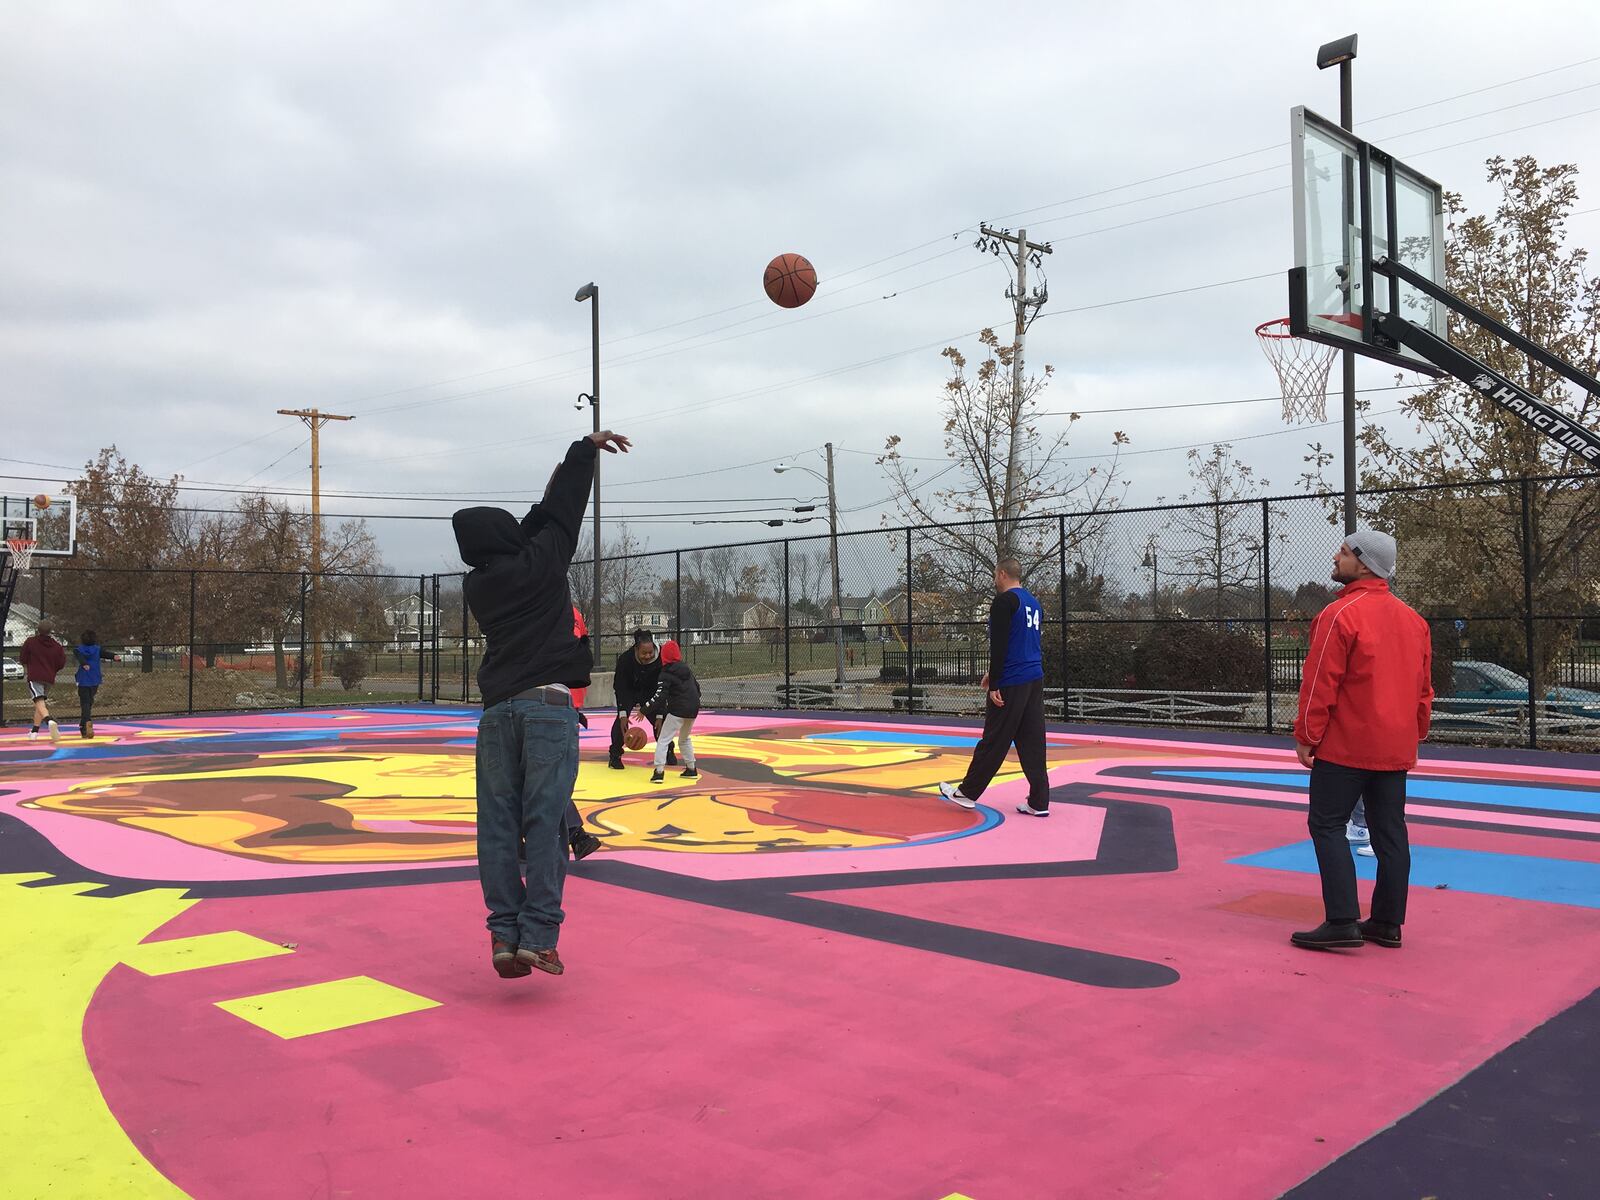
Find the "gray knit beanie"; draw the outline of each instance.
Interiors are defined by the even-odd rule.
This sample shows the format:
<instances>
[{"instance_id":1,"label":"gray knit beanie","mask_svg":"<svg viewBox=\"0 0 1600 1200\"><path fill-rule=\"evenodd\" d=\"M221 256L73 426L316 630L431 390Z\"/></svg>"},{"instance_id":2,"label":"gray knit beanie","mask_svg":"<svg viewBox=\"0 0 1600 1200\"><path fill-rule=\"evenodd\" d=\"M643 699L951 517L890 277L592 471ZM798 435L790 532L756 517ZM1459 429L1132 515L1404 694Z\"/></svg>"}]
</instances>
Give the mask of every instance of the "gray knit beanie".
<instances>
[{"instance_id":1,"label":"gray knit beanie","mask_svg":"<svg viewBox=\"0 0 1600 1200\"><path fill-rule=\"evenodd\" d=\"M1383 532L1366 528L1359 528L1344 539L1344 544L1366 566L1377 576L1386 580L1391 578L1396 567L1397 549L1394 538Z\"/></svg>"}]
</instances>

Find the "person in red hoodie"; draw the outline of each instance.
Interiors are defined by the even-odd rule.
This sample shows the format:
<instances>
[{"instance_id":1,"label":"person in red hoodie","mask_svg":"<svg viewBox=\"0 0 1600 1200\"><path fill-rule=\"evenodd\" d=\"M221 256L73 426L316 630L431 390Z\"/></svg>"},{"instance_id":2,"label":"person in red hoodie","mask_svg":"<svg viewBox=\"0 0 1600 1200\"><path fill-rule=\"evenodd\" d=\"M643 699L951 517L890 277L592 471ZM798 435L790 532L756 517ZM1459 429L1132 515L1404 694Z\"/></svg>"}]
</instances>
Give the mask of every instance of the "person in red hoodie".
<instances>
[{"instance_id":1,"label":"person in red hoodie","mask_svg":"<svg viewBox=\"0 0 1600 1200\"><path fill-rule=\"evenodd\" d=\"M1337 598L1313 620L1294 729L1299 761L1310 770L1308 825L1321 876L1326 921L1315 930L1292 933L1294 945L1315 949L1359 947L1368 942L1399 948L1409 886L1410 852L1404 816L1407 772L1417 763L1417 746L1429 730L1432 700L1430 632L1425 619L1391 593L1389 583L1396 565L1396 546L1392 536L1362 528L1346 537L1335 555L1332 579L1344 585ZM1354 864L1346 837L1346 825L1358 801L1364 801L1378 871L1369 921L1361 921Z\"/></svg>"},{"instance_id":2,"label":"person in red hoodie","mask_svg":"<svg viewBox=\"0 0 1600 1200\"><path fill-rule=\"evenodd\" d=\"M51 634L51 627L48 622L41 622L33 636L24 641L19 650L19 659L24 668L34 709L30 740L37 738L42 726L46 726L52 742L59 742L60 736L58 724L51 716L48 704L48 692L65 663L65 649Z\"/></svg>"}]
</instances>

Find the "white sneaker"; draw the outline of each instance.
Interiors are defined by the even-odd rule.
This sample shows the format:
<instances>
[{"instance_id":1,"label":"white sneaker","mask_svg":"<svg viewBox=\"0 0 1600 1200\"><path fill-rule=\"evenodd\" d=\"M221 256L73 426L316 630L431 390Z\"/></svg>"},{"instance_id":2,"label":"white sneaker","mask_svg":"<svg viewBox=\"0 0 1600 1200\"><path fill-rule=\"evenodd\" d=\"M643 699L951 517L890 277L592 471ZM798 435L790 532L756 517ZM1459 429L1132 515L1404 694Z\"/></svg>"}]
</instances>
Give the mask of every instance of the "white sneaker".
<instances>
[{"instance_id":1,"label":"white sneaker","mask_svg":"<svg viewBox=\"0 0 1600 1200\"><path fill-rule=\"evenodd\" d=\"M1370 844L1370 830L1364 826L1358 826L1351 822L1347 822L1346 836L1349 843L1360 845Z\"/></svg>"},{"instance_id":2,"label":"white sneaker","mask_svg":"<svg viewBox=\"0 0 1600 1200\"><path fill-rule=\"evenodd\" d=\"M36 741L39 736L39 731L35 728L31 728L28 736L30 741Z\"/></svg>"},{"instance_id":3,"label":"white sneaker","mask_svg":"<svg viewBox=\"0 0 1600 1200\"><path fill-rule=\"evenodd\" d=\"M1371 858L1376 858L1374 849L1368 844L1361 844L1356 849L1356 853L1360 856Z\"/></svg>"},{"instance_id":4,"label":"white sneaker","mask_svg":"<svg viewBox=\"0 0 1600 1200\"><path fill-rule=\"evenodd\" d=\"M1026 801L1017 806L1016 812L1023 814L1038 817L1046 817L1050 814L1048 809L1042 810L1038 810L1031 807Z\"/></svg>"},{"instance_id":5,"label":"white sneaker","mask_svg":"<svg viewBox=\"0 0 1600 1200\"><path fill-rule=\"evenodd\" d=\"M943 782L938 785L938 790L943 798L961 807L971 810L976 808L976 801L970 799L961 793L959 786Z\"/></svg>"},{"instance_id":6,"label":"white sneaker","mask_svg":"<svg viewBox=\"0 0 1600 1200\"><path fill-rule=\"evenodd\" d=\"M49 736L52 742L59 744L60 738L60 732L59 727L56 721L52 719L48 721Z\"/></svg>"}]
</instances>

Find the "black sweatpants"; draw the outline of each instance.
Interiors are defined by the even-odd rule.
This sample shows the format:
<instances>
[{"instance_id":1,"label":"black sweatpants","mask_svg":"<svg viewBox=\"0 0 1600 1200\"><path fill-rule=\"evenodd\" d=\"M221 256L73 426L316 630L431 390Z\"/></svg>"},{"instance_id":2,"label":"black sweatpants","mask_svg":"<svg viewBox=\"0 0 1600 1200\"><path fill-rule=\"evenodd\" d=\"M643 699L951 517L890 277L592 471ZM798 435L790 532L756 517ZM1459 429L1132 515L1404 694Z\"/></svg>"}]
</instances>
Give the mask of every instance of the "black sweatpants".
<instances>
[{"instance_id":1,"label":"black sweatpants","mask_svg":"<svg viewBox=\"0 0 1600 1200\"><path fill-rule=\"evenodd\" d=\"M1348 767L1317 758L1310 774L1308 826L1320 870L1326 921L1342 923L1359 920L1360 910L1355 867L1345 828L1358 800L1364 800L1368 827L1377 864L1377 878L1371 906L1372 921L1400 926L1405 921L1410 865L1408 833L1404 817L1407 775L1405 771L1374 771Z\"/></svg>"},{"instance_id":2,"label":"black sweatpants","mask_svg":"<svg viewBox=\"0 0 1600 1200\"><path fill-rule=\"evenodd\" d=\"M1045 751L1045 725L1043 703L1043 679L999 689L1004 705L996 706L986 695L984 729L960 789L963 795L975 801L979 799L1003 764L1008 751L1015 745L1018 759L1029 784L1028 804L1038 811L1049 806L1049 787Z\"/></svg>"},{"instance_id":3,"label":"black sweatpants","mask_svg":"<svg viewBox=\"0 0 1600 1200\"><path fill-rule=\"evenodd\" d=\"M84 686L80 685L77 689L80 703L80 725L88 724L92 719L95 699L99 686Z\"/></svg>"},{"instance_id":4,"label":"black sweatpants","mask_svg":"<svg viewBox=\"0 0 1600 1200\"><path fill-rule=\"evenodd\" d=\"M625 750L624 739L626 731L630 723L629 716L636 704L625 707L619 707L611 728L611 739L609 752L612 757L619 757ZM659 733L662 722L658 719L652 721L653 728ZM669 743L669 753L674 750L673 745Z\"/></svg>"}]
</instances>

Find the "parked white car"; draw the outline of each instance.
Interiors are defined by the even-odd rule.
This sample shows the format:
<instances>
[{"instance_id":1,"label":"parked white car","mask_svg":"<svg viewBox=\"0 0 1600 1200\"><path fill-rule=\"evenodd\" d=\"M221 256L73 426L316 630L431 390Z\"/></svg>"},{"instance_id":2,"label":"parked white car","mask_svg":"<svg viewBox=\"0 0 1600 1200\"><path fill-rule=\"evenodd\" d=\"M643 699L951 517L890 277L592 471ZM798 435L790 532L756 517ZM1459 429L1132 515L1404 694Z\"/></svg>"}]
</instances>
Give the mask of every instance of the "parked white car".
<instances>
[{"instance_id":1,"label":"parked white car","mask_svg":"<svg viewBox=\"0 0 1600 1200\"><path fill-rule=\"evenodd\" d=\"M21 663L11 658L4 658L0 663L0 677L7 679L24 679L26 674L25 670Z\"/></svg>"}]
</instances>

